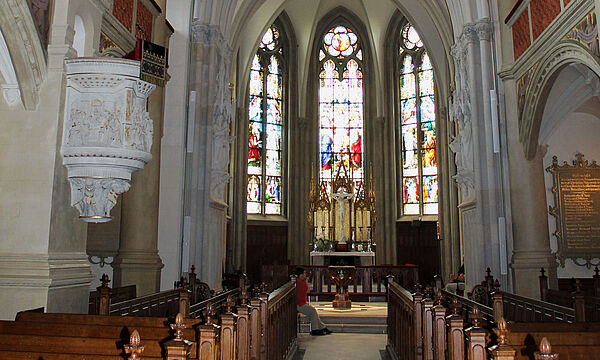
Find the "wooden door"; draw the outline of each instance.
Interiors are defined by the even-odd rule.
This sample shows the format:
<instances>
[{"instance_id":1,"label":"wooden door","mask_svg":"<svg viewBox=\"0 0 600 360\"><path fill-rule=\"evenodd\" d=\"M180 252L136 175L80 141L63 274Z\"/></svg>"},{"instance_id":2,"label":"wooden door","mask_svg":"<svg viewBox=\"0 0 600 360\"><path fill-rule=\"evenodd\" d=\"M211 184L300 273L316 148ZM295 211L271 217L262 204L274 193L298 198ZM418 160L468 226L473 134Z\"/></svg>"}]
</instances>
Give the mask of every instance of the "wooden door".
<instances>
[{"instance_id":1,"label":"wooden door","mask_svg":"<svg viewBox=\"0 0 600 360\"><path fill-rule=\"evenodd\" d=\"M271 265L288 264L287 253L287 224L285 225L248 225L247 230L247 274L250 281L256 282L260 282L262 265Z\"/></svg>"},{"instance_id":2,"label":"wooden door","mask_svg":"<svg viewBox=\"0 0 600 360\"><path fill-rule=\"evenodd\" d=\"M441 264L439 242L437 238L437 226L436 222L419 221L414 221L410 222L397 222L397 248L398 264L414 264L418 266L419 270L419 283L424 284L433 281L433 275L440 274Z\"/></svg>"}]
</instances>

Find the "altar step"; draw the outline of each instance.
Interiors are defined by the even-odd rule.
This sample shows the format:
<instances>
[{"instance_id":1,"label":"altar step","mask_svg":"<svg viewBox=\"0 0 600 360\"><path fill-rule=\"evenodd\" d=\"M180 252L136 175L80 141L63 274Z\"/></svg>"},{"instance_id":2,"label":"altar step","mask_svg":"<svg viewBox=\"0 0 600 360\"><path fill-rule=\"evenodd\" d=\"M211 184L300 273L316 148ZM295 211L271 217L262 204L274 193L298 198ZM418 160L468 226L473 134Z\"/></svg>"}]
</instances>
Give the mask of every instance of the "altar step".
<instances>
[{"instance_id":1,"label":"altar step","mask_svg":"<svg viewBox=\"0 0 600 360\"><path fill-rule=\"evenodd\" d=\"M316 308L322 321L326 324L329 329L335 333L356 333L383 334L387 333L387 303L353 303L352 309L348 310L336 310L331 307L331 303L313 303L312 305ZM299 332L304 333L308 333L310 329L309 321L307 317L301 314L299 328Z\"/></svg>"}]
</instances>

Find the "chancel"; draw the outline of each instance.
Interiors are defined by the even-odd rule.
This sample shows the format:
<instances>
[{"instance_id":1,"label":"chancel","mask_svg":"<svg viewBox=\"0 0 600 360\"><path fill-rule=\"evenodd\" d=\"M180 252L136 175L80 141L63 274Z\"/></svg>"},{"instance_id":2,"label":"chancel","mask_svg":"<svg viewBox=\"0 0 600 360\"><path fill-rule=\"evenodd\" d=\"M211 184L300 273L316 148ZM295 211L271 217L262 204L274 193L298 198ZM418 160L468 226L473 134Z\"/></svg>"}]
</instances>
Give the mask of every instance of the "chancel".
<instances>
[{"instance_id":1,"label":"chancel","mask_svg":"<svg viewBox=\"0 0 600 360\"><path fill-rule=\"evenodd\" d=\"M364 308L377 332L389 334L388 350L402 358L459 353L468 346L506 355L510 348L531 359L541 347L521 352L527 333L544 334L564 359L583 352L567 342L589 329L579 323L596 321L600 258L600 145L600 44L598 36L599 0L265 0L0 0L0 320L0 344L26 344L23 357L38 358L36 342L49 350L87 358L85 333L102 356L122 356L106 343L113 335L123 342L118 330L103 338L96 326L141 326L130 347L144 347L145 326L161 328L168 323L181 330L170 345L197 355L198 346L186 343L205 331L216 353L243 353L246 358L286 358L310 330L301 316L298 328L291 276L298 267L308 273L308 297L328 325ZM529 307L544 306L528 320L566 322L559 336L512 313L509 303ZM156 351L168 335L156 330L146 351ZM237 348L229 347L220 331L239 334ZM131 321L134 314L162 316L163 320ZM336 282L345 279L336 304L346 309L333 309ZM453 340L432 334L448 334L439 323L456 330ZM16 354L1 345L0 359ZM336 266L351 273L332 278ZM497 329L502 344L487 336ZM344 326L331 326L332 331L343 334ZM460 329L477 329L465 336Z\"/></svg>"}]
</instances>

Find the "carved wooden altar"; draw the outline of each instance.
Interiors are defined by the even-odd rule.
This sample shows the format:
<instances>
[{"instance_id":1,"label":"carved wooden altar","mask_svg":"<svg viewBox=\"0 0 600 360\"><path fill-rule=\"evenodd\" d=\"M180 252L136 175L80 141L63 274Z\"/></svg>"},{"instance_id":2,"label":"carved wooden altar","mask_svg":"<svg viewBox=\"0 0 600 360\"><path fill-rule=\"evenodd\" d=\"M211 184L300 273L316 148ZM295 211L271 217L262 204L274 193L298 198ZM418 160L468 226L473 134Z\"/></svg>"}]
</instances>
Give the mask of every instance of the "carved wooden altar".
<instances>
[{"instance_id":1,"label":"carved wooden altar","mask_svg":"<svg viewBox=\"0 0 600 360\"><path fill-rule=\"evenodd\" d=\"M312 229L313 243L312 252L344 251L353 252L374 252L375 241L373 237L376 224L375 199L372 174L367 188L362 180L351 179L348 175L346 169L342 165L332 182L322 181L317 186L313 175L311 179L310 198L310 208L307 220Z\"/></svg>"}]
</instances>

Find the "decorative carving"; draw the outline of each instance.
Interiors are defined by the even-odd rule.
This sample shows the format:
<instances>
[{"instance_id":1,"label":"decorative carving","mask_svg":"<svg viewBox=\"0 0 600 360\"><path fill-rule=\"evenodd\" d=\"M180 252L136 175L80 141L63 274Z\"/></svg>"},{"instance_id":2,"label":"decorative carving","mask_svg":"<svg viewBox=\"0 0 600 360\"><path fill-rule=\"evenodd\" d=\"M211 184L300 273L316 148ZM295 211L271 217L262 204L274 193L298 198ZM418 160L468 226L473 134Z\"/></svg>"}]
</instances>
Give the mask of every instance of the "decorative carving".
<instances>
[{"instance_id":1,"label":"decorative carving","mask_svg":"<svg viewBox=\"0 0 600 360\"><path fill-rule=\"evenodd\" d=\"M597 223L600 216L600 166L594 161L590 163L584 159L584 154L578 153L570 166L566 161L559 165L557 157L553 156L553 164L545 169L553 175L553 184L552 191L554 195L554 206L549 206L549 213L556 218L556 231L552 234L557 237L558 247L556 255L563 267L567 258L571 258L577 265L591 267L599 264L591 261L595 258L600 258L600 248L597 243L600 238L600 228ZM577 259L584 259L583 264Z\"/></svg>"},{"instance_id":2,"label":"decorative carving","mask_svg":"<svg viewBox=\"0 0 600 360\"><path fill-rule=\"evenodd\" d=\"M64 163L68 170L68 177L71 187L71 203L80 213L80 218L89 222L105 222L111 219L110 212L116 203L118 195L128 190L132 172L143 168L144 164L150 161L153 132L153 123L146 109L147 98L156 86L138 79L139 73L139 62L131 60L103 58L80 58L65 60L67 83L64 129L61 152Z\"/></svg>"},{"instance_id":3,"label":"decorative carving","mask_svg":"<svg viewBox=\"0 0 600 360\"><path fill-rule=\"evenodd\" d=\"M600 57L600 54L598 40L598 26L597 24L595 10L592 10L587 16L568 33L565 37L566 40L572 40L577 41L588 48L595 56Z\"/></svg>"},{"instance_id":4,"label":"decorative carving","mask_svg":"<svg viewBox=\"0 0 600 360\"><path fill-rule=\"evenodd\" d=\"M457 125L457 134L454 136L449 144L450 150L455 153L455 162L457 170L456 174L454 178L461 187L462 192L461 195L463 199L467 198L471 196L474 188L474 176L473 153L472 135L471 112L470 90L469 83L469 72L467 58L469 50L467 44L468 36L463 35L453 47L451 53L455 60L455 77L456 87L449 105L449 110L450 120ZM472 31L468 33L473 34L476 32ZM473 30L471 26L469 29Z\"/></svg>"},{"instance_id":5,"label":"decorative carving","mask_svg":"<svg viewBox=\"0 0 600 360\"><path fill-rule=\"evenodd\" d=\"M11 107L18 105L21 101L21 95L16 74L8 48L2 32L0 30L0 73L4 79L5 83L1 85L3 96L7 104Z\"/></svg>"},{"instance_id":6,"label":"decorative carving","mask_svg":"<svg viewBox=\"0 0 600 360\"><path fill-rule=\"evenodd\" d=\"M130 186L128 180L116 179L92 178L83 178L73 177L68 179L71 186L71 205L78 210L82 219L88 219L92 222L105 222L111 220L110 212L116 204L118 195L128 190Z\"/></svg>"},{"instance_id":7,"label":"decorative carving","mask_svg":"<svg viewBox=\"0 0 600 360\"><path fill-rule=\"evenodd\" d=\"M133 330L130 336L130 343L125 345L124 346L124 350L126 354L131 354L130 357L131 360L141 359L141 356L144 351L144 346L140 345L140 338L139 334L137 330Z\"/></svg>"},{"instance_id":8,"label":"decorative carving","mask_svg":"<svg viewBox=\"0 0 600 360\"><path fill-rule=\"evenodd\" d=\"M211 182L211 195L213 199L222 199L225 185L228 183L231 177L227 172L230 160L230 146L235 138L230 135L230 125L234 116L234 107L232 103L231 89L228 80L228 72L229 64L222 64L216 77L217 90L213 115L213 144Z\"/></svg>"},{"instance_id":9,"label":"decorative carving","mask_svg":"<svg viewBox=\"0 0 600 360\"><path fill-rule=\"evenodd\" d=\"M537 64L535 64L518 80L516 84L517 88L518 108L519 120L525 104L525 100L530 87L531 81L532 76L535 71L537 67Z\"/></svg>"},{"instance_id":10,"label":"decorative carving","mask_svg":"<svg viewBox=\"0 0 600 360\"><path fill-rule=\"evenodd\" d=\"M8 106L12 107L16 106L21 103L21 93L18 84L2 84L1 87L3 96Z\"/></svg>"}]
</instances>

